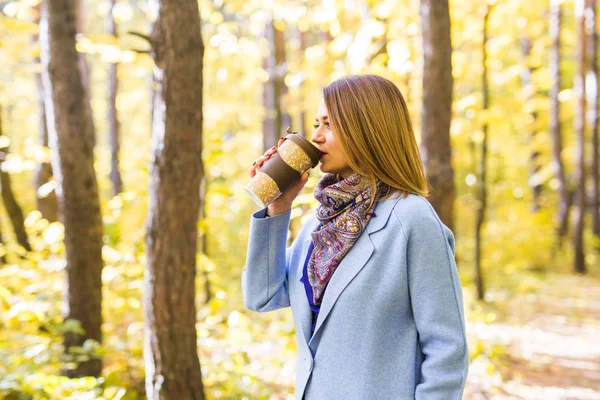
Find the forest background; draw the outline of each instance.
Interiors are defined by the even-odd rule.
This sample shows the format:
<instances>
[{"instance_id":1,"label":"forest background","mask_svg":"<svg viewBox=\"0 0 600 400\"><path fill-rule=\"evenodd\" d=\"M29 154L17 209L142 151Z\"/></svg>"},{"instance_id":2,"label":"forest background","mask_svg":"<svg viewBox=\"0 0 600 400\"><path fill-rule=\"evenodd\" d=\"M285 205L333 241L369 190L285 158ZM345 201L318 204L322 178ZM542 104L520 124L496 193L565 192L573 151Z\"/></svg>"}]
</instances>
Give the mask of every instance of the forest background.
<instances>
[{"instance_id":1,"label":"forest background","mask_svg":"<svg viewBox=\"0 0 600 400\"><path fill-rule=\"evenodd\" d=\"M250 214L257 209L245 192L249 167L290 126L309 137L323 86L350 73L374 73L393 80L406 98L436 196L431 201L456 236L457 262L463 286L471 362L465 399L600 399L600 229L598 221L598 109L596 3L590 0L473 1L363 0L290 1L276 0L106 0L50 0L46 20L39 0L0 0L0 181L4 206L0 215L0 399L135 399L139 398L292 399L296 349L290 310L259 314L244 309L239 276L244 264ZM321 174L315 170L292 210L290 241L316 201L312 193ZM158 369L175 382L182 364L197 365L181 392L164 393L151 387ZM179 153L162 153L161 146L185 124L196 127L194 138L178 138ZM170 165L185 170L167 184L157 179ZM169 73L182 95L163 99ZM183 225L198 247L186 246L184 236L168 236ZM70 47L56 40L72 27L78 32ZM153 301L163 294L174 302L175 309L155 307ZM169 326L166 339L153 321L164 315ZM145 335L168 347L143 349ZM76 278L77 269L101 277L94 282ZM182 271L168 269L171 256L182 260ZM168 127L162 114L182 122ZM191 336L194 352L181 347ZM65 187L62 210L56 205ZM172 244L160 249L161 238ZM62 179L54 176L61 163Z\"/></svg>"}]
</instances>

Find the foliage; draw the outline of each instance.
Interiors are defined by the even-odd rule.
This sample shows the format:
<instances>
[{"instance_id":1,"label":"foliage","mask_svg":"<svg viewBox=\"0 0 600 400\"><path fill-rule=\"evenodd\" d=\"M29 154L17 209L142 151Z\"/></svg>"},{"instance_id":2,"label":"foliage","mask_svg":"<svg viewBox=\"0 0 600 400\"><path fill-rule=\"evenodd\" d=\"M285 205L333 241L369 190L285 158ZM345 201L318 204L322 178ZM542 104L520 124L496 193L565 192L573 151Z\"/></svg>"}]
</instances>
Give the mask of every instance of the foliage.
<instances>
[{"instance_id":1,"label":"foliage","mask_svg":"<svg viewBox=\"0 0 600 400\"><path fill-rule=\"evenodd\" d=\"M86 33L78 39L78 50L87 54L92 73L92 103L97 130L96 165L101 194L104 229L104 341L101 349L91 342L78 351L78 357L104 356L104 378L68 379L60 375L62 356L61 332L78 328L76 323L62 320L64 257L62 225L43 220L36 211L32 175L36 164L50 156L38 143L34 73L41 69L33 58L40 52L33 39L36 0L0 0L0 100L5 106L4 131L11 141L11 156L2 166L12 174L15 193L27 213L27 228L34 251L28 254L14 242L4 214L0 215L7 264L0 267L0 399L137 399L144 394L142 286L145 260L144 242L150 150L151 77L153 64L149 55L136 52L148 46L126 31L148 32L152 11L147 1L119 1L115 12L120 34L117 39L103 34L102 21L107 8L101 3L86 1ZM288 310L261 315L243 309L240 291L240 274L244 263L249 214L256 209L243 190L249 167L261 152L262 86L268 77L261 64L268 47L262 32L266 18L272 15L287 35L287 92L282 107L292 114L293 125L299 128L302 112L309 127L324 84L344 74L363 72L377 73L393 80L406 96L419 137L421 74L421 54L418 0L321 2L200 0L205 46L204 159L208 189L206 219L199 223L200 234L207 236L207 248L198 255L198 346L208 398L285 398L291 396L295 363L294 327ZM557 203L547 130L548 86L547 1L533 0L524 5L516 0L498 2L490 20L489 66L492 94L490 111L481 113L481 29L483 0L450 3L453 45L454 113L451 130L457 195L455 231L458 263L465 289L467 317L471 323L491 324L510 310L498 309L506 297L532 295L541 285L537 275L569 271L570 250L568 244L560 251L555 246L553 217ZM489 122L489 208L483 234L483 267L490 294L486 306L472 299L473 234L475 222L475 169L484 121ZM109 181L110 155L106 134L106 63L120 60L118 107L122 134L121 167L125 192L113 198ZM572 86L574 39L572 1L564 1L562 115L567 173L573 164L572 117ZM505 345L472 338L470 345L474 369L485 371L498 382ZM534 145L541 153L543 167L535 178L543 182L542 211L530 212L532 195L528 185L528 159ZM314 171L293 212L292 235L315 202L311 194L321 173ZM535 97L528 98L518 75L526 65L534 66ZM535 43L530 58L524 61L519 41L525 34ZM207 274L213 295L207 304L202 290ZM527 138L532 127L542 132L533 144ZM599 265L597 254L589 249L587 259L591 265ZM532 110L540 115L535 122L528 120Z\"/></svg>"}]
</instances>

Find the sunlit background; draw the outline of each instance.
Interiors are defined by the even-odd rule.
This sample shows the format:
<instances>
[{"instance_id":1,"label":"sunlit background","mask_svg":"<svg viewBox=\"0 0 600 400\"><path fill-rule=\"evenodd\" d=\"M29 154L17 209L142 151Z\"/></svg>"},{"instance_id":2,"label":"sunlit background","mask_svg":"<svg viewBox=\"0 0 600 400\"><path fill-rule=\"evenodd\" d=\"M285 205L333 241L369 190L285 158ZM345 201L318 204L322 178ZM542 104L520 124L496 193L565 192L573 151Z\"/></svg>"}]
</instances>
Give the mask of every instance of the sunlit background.
<instances>
[{"instance_id":1,"label":"sunlit background","mask_svg":"<svg viewBox=\"0 0 600 400\"><path fill-rule=\"evenodd\" d=\"M454 232L457 244L457 262L463 283L471 363L464 399L600 399L600 243L586 223L584 238L587 275L573 273L573 251L569 239L558 249L555 230L558 199L549 129L550 51L552 43L549 35L550 1L497 0L489 16L488 69L491 108L482 112L482 29L489 0L450 1L454 90L451 138L456 191ZM36 209L36 196L52 196L54 180L35 188L36 167L52 156L40 139L37 76L40 72L38 33L39 0L0 0L0 64L1 148L10 147L0 168L10 176L12 191L25 216L25 225L32 251L28 253L17 243L6 208L0 211L3 263L0 267L0 399L131 399L144 398L142 279L145 261L144 242L151 149L152 73L154 64L146 41L130 32L149 34L155 11L150 0L118 0L113 10L118 36L105 33L104 21L111 7L103 1L82 0L83 33L78 35L77 50L85 54L90 74L91 101L96 131L95 168L99 183L104 231L103 345L80 350L104 356L103 378L70 379L60 375L63 331L71 328L61 318L64 261L63 225L43 219ZM295 129L310 134L322 88L334 79L352 73L375 73L391 79L405 95L419 140L422 103L422 42L418 0L333 0L319 1L199 0L204 46L204 161L207 187L206 216L198 225L202 244L197 256L198 350L208 399L292 399L296 350L290 309L260 315L243 309L240 276L244 263L250 214L257 209L245 192L250 164L263 152L264 91L274 75L282 76L286 87L279 103ZM572 182L576 159L574 132L576 51L575 5L573 0L562 1L560 114L567 181ZM484 301L477 301L474 279L474 237L478 179L477 165L486 122L489 126L487 165L488 208L482 232L482 270L486 289ZM110 178L111 154L107 132L108 66L118 62L117 106L121 140L120 163L123 192L115 196ZM292 211L291 238L296 234L308 210L318 204L311 194L321 174L315 170ZM283 57L273 68L273 28L284 34ZM540 208L533 212L532 182L541 185ZM539 169L530 173L531 152L538 152ZM524 54L522 42L531 41L530 53ZM531 74L529 84L522 82L525 70ZM591 157L591 144L588 140L585 157Z\"/></svg>"}]
</instances>

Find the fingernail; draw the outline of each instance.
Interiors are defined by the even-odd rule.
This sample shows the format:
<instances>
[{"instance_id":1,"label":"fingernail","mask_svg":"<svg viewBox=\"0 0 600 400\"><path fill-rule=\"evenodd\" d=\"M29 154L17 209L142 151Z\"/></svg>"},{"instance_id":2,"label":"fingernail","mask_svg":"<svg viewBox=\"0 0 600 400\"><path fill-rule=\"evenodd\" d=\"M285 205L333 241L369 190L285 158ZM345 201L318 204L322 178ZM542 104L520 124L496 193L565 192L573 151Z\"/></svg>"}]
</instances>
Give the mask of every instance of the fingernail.
<instances>
[{"instance_id":1,"label":"fingernail","mask_svg":"<svg viewBox=\"0 0 600 400\"><path fill-rule=\"evenodd\" d=\"M276 149L276 146L273 146L271 149L271 150Z\"/></svg>"}]
</instances>

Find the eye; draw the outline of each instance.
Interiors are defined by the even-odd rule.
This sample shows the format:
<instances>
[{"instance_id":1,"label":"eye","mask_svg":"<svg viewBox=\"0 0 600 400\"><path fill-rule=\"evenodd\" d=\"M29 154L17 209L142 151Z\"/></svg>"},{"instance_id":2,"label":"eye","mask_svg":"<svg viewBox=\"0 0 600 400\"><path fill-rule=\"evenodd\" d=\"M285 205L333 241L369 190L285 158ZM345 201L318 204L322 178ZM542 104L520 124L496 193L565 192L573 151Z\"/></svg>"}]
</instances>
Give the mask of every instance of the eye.
<instances>
[{"instance_id":1,"label":"eye","mask_svg":"<svg viewBox=\"0 0 600 400\"><path fill-rule=\"evenodd\" d=\"M319 126L319 124L314 124L313 126L316 130Z\"/></svg>"},{"instance_id":2,"label":"eye","mask_svg":"<svg viewBox=\"0 0 600 400\"><path fill-rule=\"evenodd\" d=\"M330 124L331 123L327 122L324 124L329 128L330 128Z\"/></svg>"}]
</instances>

